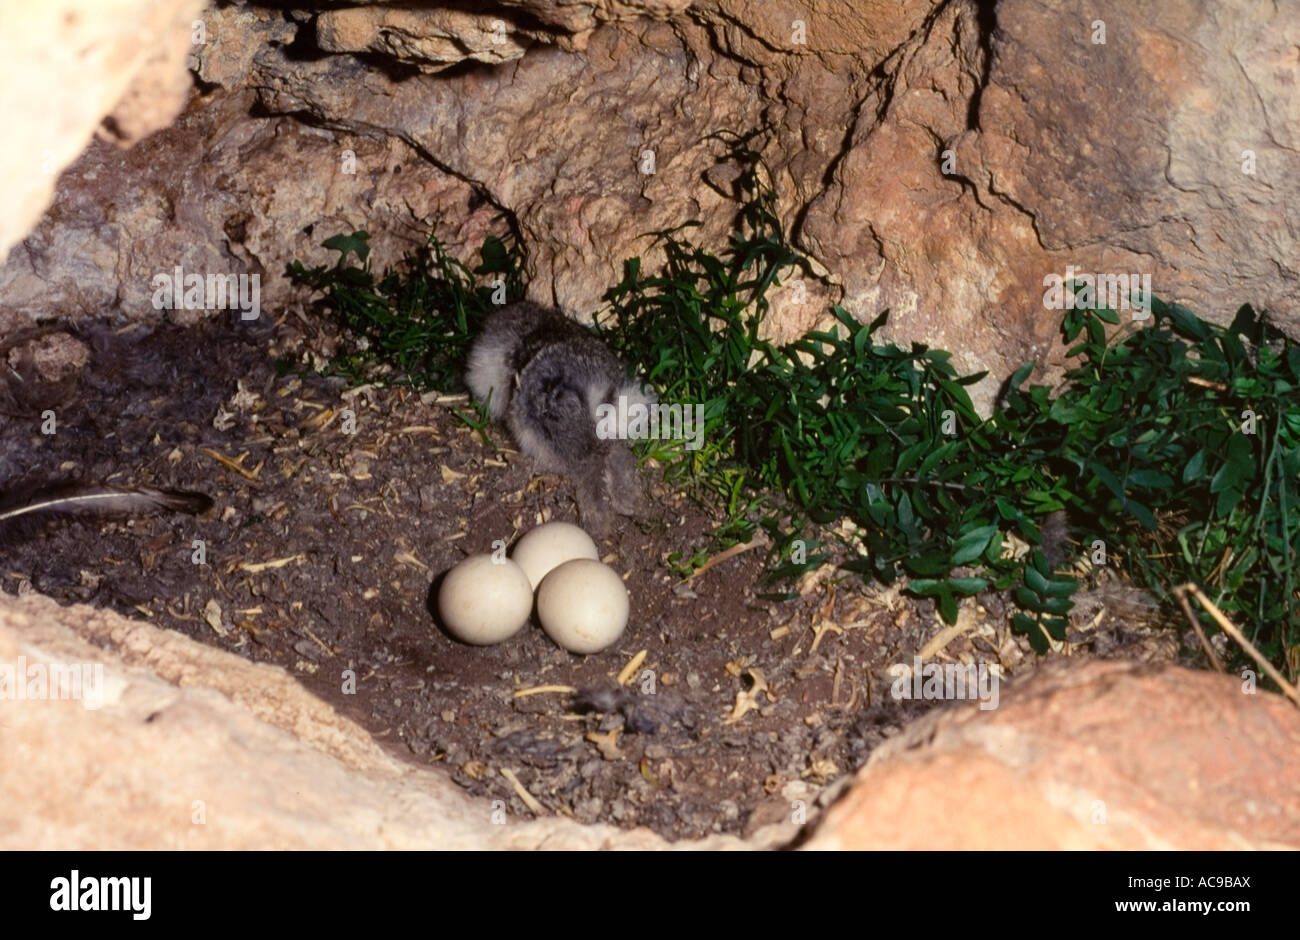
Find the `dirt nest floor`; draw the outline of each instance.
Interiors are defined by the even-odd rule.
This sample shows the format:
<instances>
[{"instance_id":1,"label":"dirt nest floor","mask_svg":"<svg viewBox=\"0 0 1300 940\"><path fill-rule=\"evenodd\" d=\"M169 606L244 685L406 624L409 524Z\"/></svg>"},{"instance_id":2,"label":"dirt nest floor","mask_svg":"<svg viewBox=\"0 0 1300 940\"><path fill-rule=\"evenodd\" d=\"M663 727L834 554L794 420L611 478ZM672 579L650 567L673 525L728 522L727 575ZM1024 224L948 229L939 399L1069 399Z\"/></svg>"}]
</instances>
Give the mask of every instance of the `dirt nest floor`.
<instances>
[{"instance_id":1,"label":"dirt nest floor","mask_svg":"<svg viewBox=\"0 0 1300 940\"><path fill-rule=\"evenodd\" d=\"M6 531L0 546L6 591L37 590L64 603L86 602L153 622L260 662L276 662L406 760L445 767L454 781L511 814L554 813L629 827L644 825L673 840L715 832L746 834L789 818L796 800L816 816L819 800L907 721L941 702L894 701L885 669L908 662L944 629L930 604L823 569L802 582L794 600L763 599L764 551L741 552L684 583L665 560L705 544L713 521L688 498L656 481L650 516L618 525L601 554L625 579L632 598L632 618L620 643L587 658L558 649L535 624L498 647L469 648L440 631L431 608L438 577L458 561L552 518L578 521L570 485L558 477L534 477L498 427L487 444L457 419L448 401L391 388L348 390L337 380L277 373L272 357L321 339L316 323L253 334L210 323L201 327L80 325L77 332L92 354L75 385L64 382L47 401L9 389L0 434L0 479L4 488L56 478L198 489L216 504L202 517L160 516L124 521L64 519ZM965 602L960 621L928 655L943 661L998 663L1009 676L1033 662L998 597ZM1179 649L1174 631L1142 629L1112 601L1080 605L1075 641L1063 654L1174 659ZM42 434L40 413L48 405L57 415L56 433ZM343 408L355 412L355 433L344 433ZM203 542L206 564L195 564L195 539Z\"/></svg>"}]
</instances>

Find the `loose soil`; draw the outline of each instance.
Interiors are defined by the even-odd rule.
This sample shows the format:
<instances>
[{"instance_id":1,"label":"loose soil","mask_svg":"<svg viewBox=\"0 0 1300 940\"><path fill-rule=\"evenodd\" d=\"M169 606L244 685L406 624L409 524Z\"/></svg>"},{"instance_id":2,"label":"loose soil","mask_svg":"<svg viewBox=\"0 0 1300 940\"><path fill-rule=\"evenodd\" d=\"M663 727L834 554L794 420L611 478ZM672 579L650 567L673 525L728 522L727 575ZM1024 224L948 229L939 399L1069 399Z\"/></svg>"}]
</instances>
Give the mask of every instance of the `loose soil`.
<instances>
[{"instance_id":1,"label":"loose soil","mask_svg":"<svg viewBox=\"0 0 1300 940\"><path fill-rule=\"evenodd\" d=\"M587 658L559 650L534 623L501 645L483 648L460 644L438 629L434 601L439 576L460 560L551 519L578 521L571 486L559 477L533 475L498 427L486 442L456 417L457 400L394 388L347 389L338 379L277 373L272 357L330 345L327 327L291 317L273 331L249 332L210 322L198 327L82 324L75 328L93 354L73 388L9 390L0 424L0 477L8 491L18 484L70 479L195 489L211 495L216 506L202 517L160 516L118 520L64 518L6 532L0 550L5 591L37 590L64 603L86 602L151 622L257 661L278 664L405 760L444 768L456 783L519 818L538 812L654 830L672 840L717 832L745 834L788 819L800 800L811 818L877 745L937 702L894 701L887 666L907 662L943 629L931 604L824 568L800 582L791 601L761 596L792 588L764 584L765 549L736 554L687 582L673 572L667 557L705 546L714 521L701 507L645 469L655 497L647 517L622 521L600 546L605 560L624 576L632 599L632 620L619 643ZM1113 603L1081 604L1068 654L1174 659L1179 641L1171 629L1147 629ZM1011 635L1003 601L993 596L964 602L958 631L932 655L941 661L1000 663L1008 676L1033 663L1025 640ZM55 434L42 433L40 412L55 411ZM355 430L346 434L344 408L355 413ZM195 564L196 539L207 556Z\"/></svg>"}]
</instances>

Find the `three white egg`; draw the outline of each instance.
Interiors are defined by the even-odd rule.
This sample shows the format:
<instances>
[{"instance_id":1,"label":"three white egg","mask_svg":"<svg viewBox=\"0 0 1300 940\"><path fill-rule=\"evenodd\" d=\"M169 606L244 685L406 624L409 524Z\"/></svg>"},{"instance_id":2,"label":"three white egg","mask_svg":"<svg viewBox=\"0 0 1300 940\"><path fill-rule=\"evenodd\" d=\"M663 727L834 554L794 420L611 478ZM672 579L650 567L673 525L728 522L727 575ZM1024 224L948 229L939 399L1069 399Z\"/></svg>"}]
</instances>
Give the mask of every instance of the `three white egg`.
<instances>
[{"instance_id":1,"label":"three white egg","mask_svg":"<svg viewBox=\"0 0 1300 940\"><path fill-rule=\"evenodd\" d=\"M623 634L631 611L627 588L614 570L600 562L595 542L579 527L565 522L551 522L535 528L520 539L510 559L479 555L464 559L446 575L439 591L438 604L444 625L455 637L477 646L498 643L516 634L527 621L536 591L538 618L546 634L560 646L574 653L590 654L609 647Z\"/></svg>"}]
</instances>

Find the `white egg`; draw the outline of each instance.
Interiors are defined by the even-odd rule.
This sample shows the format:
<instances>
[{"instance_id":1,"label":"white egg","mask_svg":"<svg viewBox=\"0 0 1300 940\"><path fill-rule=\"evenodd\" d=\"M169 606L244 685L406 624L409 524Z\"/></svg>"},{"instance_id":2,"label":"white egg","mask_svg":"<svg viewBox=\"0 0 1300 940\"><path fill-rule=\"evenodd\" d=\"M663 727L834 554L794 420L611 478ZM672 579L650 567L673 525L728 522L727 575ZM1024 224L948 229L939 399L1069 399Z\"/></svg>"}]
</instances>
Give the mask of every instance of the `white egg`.
<instances>
[{"instance_id":1,"label":"white egg","mask_svg":"<svg viewBox=\"0 0 1300 940\"><path fill-rule=\"evenodd\" d=\"M529 619L533 602L531 583L521 567L509 559L494 560L490 554L471 556L457 564L444 578L438 594L438 605L443 624L452 635L470 644L489 645L503 641L518 632Z\"/></svg>"},{"instance_id":2,"label":"white egg","mask_svg":"<svg viewBox=\"0 0 1300 940\"><path fill-rule=\"evenodd\" d=\"M630 607L628 592L622 580L614 570L598 561L587 559L575 559L559 565L544 578L537 592L538 615L544 630L558 645L572 652L587 654L597 652L613 644L622 634L628 620Z\"/></svg>"},{"instance_id":3,"label":"white egg","mask_svg":"<svg viewBox=\"0 0 1300 940\"><path fill-rule=\"evenodd\" d=\"M513 551L512 558L524 571L535 590L548 573L565 562L575 559L585 559L598 560L599 555L596 544L585 531L576 525L564 522L548 522L530 531L520 538Z\"/></svg>"}]
</instances>

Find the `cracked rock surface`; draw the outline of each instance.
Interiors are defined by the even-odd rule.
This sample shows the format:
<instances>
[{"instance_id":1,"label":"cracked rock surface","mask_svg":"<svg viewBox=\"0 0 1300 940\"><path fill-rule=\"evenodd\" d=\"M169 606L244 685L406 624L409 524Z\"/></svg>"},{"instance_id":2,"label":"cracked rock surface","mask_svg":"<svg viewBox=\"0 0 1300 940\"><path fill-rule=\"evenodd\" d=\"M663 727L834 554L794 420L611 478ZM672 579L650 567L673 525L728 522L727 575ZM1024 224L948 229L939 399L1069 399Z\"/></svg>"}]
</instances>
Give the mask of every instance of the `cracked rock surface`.
<instances>
[{"instance_id":1,"label":"cracked rock surface","mask_svg":"<svg viewBox=\"0 0 1300 940\"><path fill-rule=\"evenodd\" d=\"M829 302L840 301L865 320L890 307L890 335L953 350L960 368L992 370L974 397L986 405L998 381L1028 359L1052 357L1060 312L1043 307L1043 277L1065 271L1151 274L1155 294L1225 323L1243 302L1262 308L1294 336L1300 328L1293 206L1300 191L1299 4L1231 0L1210 8L1193 0L1049 4L1034 0L916 0L847 4L808 0L777 7L739 0L512 1L411 10L383 4L278 10L235 5L204 10L205 42L189 46L195 86L180 122L122 153L106 143L93 145L65 172L47 214L0 270L0 332L40 318L89 310L147 317L148 276L176 265L263 273L263 299L272 309L291 301L283 264L332 260L319 242L341 230L364 227L376 235L376 264L388 261L430 227L469 258L502 212L515 219L530 251L531 295L587 318L632 255L656 261L645 233L699 218L698 240L721 248L735 210L714 188L722 149L713 133L769 126L761 144L790 238L826 272L823 281L773 297L772 334L791 339L817 323ZM43 199L41 177L12 176L11 207ZM28 71L57 85L57 64L38 59ZM57 163L69 161L79 144L56 147ZM124 112L115 126L150 129Z\"/></svg>"}]
</instances>

